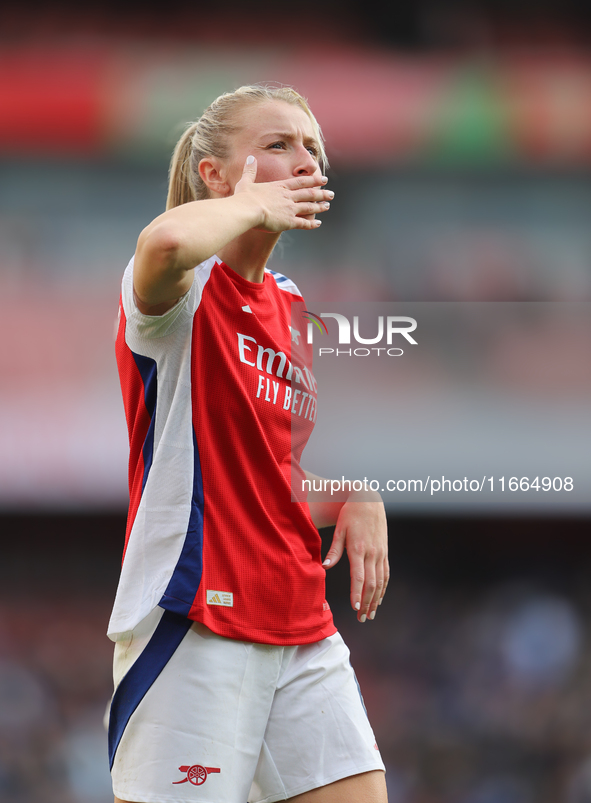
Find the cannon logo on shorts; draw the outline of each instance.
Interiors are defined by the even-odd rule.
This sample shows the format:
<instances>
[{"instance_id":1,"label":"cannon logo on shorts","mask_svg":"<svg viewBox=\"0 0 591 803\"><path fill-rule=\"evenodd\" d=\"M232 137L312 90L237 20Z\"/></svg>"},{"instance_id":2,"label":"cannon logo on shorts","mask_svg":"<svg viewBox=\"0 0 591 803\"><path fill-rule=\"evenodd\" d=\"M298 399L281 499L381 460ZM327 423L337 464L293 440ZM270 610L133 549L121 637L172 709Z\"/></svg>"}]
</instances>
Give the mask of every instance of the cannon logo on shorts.
<instances>
[{"instance_id":1,"label":"cannon logo on shorts","mask_svg":"<svg viewBox=\"0 0 591 803\"><path fill-rule=\"evenodd\" d=\"M181 772L186 773L186 777L181 780L172 782L174 784L179 784L189 782L194 785L200 785L205 783L209 774L221 772L220 768L206 767L196 764L198 765L185 765L178 767Z\"/></svg>"}]
</instances>

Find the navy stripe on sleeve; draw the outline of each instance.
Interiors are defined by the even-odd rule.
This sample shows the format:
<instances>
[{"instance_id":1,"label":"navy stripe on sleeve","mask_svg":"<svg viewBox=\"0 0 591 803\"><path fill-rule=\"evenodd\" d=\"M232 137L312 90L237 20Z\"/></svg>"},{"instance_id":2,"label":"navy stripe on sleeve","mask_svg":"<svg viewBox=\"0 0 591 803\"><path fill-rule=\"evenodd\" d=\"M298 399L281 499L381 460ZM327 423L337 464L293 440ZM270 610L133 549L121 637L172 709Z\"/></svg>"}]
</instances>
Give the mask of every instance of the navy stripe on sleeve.
<instances>
[{"instance_id":1,"label":"navy stripe on sleeve","mask_svg":"<svg viewBox=\"0 0 591 803\"><path fill-rule=\"evenodd\" d=\"M193 490L190 515L182 551L167 587L159 603L161 607L184 616L188 615L200 585L203 568L203 540L204 496L200 457L195 433L193 430L193 445L194 463Z\"/></svg>"}]
</instances>

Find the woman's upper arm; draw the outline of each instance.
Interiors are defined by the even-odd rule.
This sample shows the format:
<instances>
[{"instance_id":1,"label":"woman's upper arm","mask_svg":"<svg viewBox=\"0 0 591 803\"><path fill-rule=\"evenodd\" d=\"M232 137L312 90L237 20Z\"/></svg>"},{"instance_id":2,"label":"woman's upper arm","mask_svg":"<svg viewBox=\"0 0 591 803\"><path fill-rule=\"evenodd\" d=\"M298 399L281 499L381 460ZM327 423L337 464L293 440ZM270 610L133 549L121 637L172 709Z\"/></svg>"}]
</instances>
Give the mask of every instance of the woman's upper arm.
<instances>
[{"instance_id":1,"label":"woman's upper arm","mask_svg":"<svg viewBox=\"0 0 591 803\"><path fill-rule=\"evenodd\" d=\"M179 298L175 304L168 304L168 309L159 310L153 307L149 312L144 312L145 306L139 304L134 289L135 263L135 256L133 256L124 273L121 288L121 307L125 317L125 324L126 341L132 350L142 354L146 342L155 338L160 338L171 335L184 327L191 329L194 314L201 301L201 292L202 288L198 271L193 271L193 284L185 294Z\"/></svg>"},{"instance_id":2,"label":"woman's upper arm","mask_svg":"<svg viewBox=\"0 0 591 803\"><path fill-rule=\"evenodd\" d=\"M172 225L164 225L156 220L143 230L139 236L135 254L134 271L134 294L137 307L142 313L150 315L161 315L176 304L179 298L189 291L193 281L193 269L180 264L179 255L181 248L181 237Z\"/></svg>"}]
</instances>

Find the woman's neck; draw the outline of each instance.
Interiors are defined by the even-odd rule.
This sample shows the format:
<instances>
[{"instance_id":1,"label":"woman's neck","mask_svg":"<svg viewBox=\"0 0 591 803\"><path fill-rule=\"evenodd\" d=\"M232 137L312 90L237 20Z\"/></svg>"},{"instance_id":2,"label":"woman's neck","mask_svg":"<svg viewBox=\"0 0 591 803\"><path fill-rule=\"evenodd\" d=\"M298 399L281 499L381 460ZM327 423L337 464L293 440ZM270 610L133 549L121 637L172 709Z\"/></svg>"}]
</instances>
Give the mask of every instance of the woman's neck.
<instances>
[{"instance_id":1,"label":"woman's neck","mask_svg":"<svg viewBox=\"0 0 591 803\"><path fill-rule=\"evenodd\" d=\"M264 269L279 238L280 234L251 229L235 239L218 251L217 255L233 270L248 281L261 284L264 280Z\"/></svg>"}]
</instances>

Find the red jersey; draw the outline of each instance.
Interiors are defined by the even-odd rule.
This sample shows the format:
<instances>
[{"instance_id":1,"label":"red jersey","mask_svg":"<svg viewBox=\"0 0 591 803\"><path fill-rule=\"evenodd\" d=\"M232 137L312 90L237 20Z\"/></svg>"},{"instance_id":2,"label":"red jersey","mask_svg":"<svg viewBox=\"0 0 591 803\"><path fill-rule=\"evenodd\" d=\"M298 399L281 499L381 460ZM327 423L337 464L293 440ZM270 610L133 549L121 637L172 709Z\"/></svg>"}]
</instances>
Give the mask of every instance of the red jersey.
<instances>
[{"instance_id":1,"label":"red jersey","mask_svg":"<svg viewBox=\"0 0 591 803\"><path fill-rule=\"evenodd\" d=\"M301 454L316 419L316 384L311 370L312 350L304 341L305 321L292 326L292 303L303 310L303 300L294 284L282 275L266 270L263 283L248 282L215 257L196 267L192 289L163 317L140 314L133 300L133 259L123 278L117 357L130 438L130 506L123 566L109 632L112 637L133 627L157 605L201 622L221 636L284 646L317 641L336 632L325 596L325 572L321 565L320 539L305 501L298 501L291 492L302 488Z\"/></svg>"}]
</instances>

